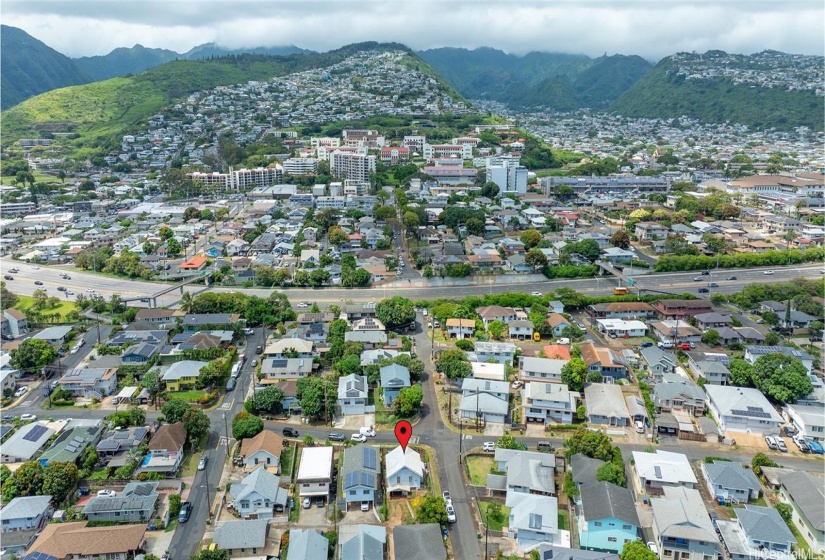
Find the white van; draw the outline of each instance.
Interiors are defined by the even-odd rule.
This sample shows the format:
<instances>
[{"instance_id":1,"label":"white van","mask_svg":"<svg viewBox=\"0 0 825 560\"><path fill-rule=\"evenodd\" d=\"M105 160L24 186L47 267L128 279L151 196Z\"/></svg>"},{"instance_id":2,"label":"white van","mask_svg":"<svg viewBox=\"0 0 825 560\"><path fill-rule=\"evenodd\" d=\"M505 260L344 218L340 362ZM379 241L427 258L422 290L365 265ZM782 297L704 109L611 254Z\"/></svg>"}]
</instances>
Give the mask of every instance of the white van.
<instances>
[{"instance_id":1,"label":"white van","mask_svg":"<svg viewBox=\"0 0 825 560\"><path fill-rule=\"evenodd\" d=\"M361 427L359 430L359 434L364 436L367 437L375 437L376 433L373 427Z\"/></svg>"}]
</instances>

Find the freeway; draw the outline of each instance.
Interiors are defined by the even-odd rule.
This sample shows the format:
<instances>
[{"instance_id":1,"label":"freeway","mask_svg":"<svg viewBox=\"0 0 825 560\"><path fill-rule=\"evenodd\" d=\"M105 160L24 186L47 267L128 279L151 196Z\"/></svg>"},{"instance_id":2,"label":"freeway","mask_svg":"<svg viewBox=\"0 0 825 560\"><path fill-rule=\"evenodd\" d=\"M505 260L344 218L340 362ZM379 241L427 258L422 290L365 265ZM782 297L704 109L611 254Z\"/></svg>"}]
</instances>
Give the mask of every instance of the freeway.
<instances>
[{"instance_id":1,"label":"freeway","mask_svg":"<svg viewBox=\"0 0 825 560\"><path fill-rule=\"evenodd\" d=\"M450 286L435 286L425 279L416 279L384 286L361 289L352 289L332 287L320 289L289 288L281 290L293 301L309 300L321 303L335 303L343 301L364 302L399 295L415 300L445 298L458 298L468 295L481 295L489 293L548 291L566 287L588 295L609 295L619 281L614 277L575 279L564 279L518 282L518 277L488 277L459 281ZM9 290L20 295L31 295L35 289L42 288L55 295L57 286L64 286L77 293L91 289L106 298L116 293L124 297L149 296L170 284L113 278L108 276L83 272L71 267L34 266L26 263L13 263L19 270L7 284ZM822 263L795 266L773 267L774 274L769 276L764 274L767 269L734 269L714 270L703 279L720 284L710 291L728 294L739 292L743 285L761 282L778 283L801 277L810 279L821 278ZM654 274L633 274L634 289L653 290L680 294L688 292L698 296L698 289L706 286L706 282L694 282L700 271ZM192 285L183 288L198 294L206 289L219 292L241 291L248 294L266 297L275 289L248 289ZM165 295L158 299L158 306L172 306L180 300L178 292ZM68 272L72 280L63 280L58 276L62 272ZM35 280L43 281L43 286L34 285ZM735 281L725 280L731 276L737 276ZM149 304L132 302L144 306Z\"/></svg>"}]
</instances>

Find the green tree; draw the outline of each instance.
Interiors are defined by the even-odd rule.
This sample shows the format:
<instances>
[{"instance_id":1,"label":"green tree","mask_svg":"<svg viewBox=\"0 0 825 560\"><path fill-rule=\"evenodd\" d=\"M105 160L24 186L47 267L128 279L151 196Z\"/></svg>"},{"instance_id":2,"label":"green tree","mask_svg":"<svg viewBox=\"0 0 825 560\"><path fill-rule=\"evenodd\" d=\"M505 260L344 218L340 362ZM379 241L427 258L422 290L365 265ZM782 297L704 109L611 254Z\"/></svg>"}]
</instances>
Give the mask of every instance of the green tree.
<instances>
[{"instance_id":1,"label":"green tree","mask_svg":"<svg viewBox=\"0 0 825 560\"><path fill-rule=\"evenodd\" d=\"M254 397L250 397L245 404L245 409L249 412L253 412L257 411L271 413L279 413L282 409L282 402L284 394L282 389L273 385L254 391Z\"/></svg>"},{"instance_id":2,"label":"green tree","mask_svg":"<svg viewBox=\"0 0 825 560\"><path fill-rule=\"evenodd\" d=\"M765 337L765 344L769 346L775 346L779 344L780 338L779 334L774 331L769 331Z\"/></svg>"},{"instance_id":3,"label":"green tree","mask_svg":"<svg viewBox=\"0 0 825 560\"><path fill-rule=\"evenodd\" d=\"M502 321L498 320L492 320L488 325L487 329L491 336L496 340L500 340L504 332L505 332L506 326Z\"/></svg>"},{"instance_id":4,"label":"green tree","mask_svg":"<svg viewBox=\"0 0 825 560\"><path fill-rule=\"evenodd\" d=\"M625 487L625 475L623 466L610 461L603 464L598 468L596 476L598 481L604 481L612 483L618 486Z\"/></svg>"},{"instance_id":5,"label":"green tree","mask_svg":"<svg viewBox=\"0 0 825 560\"><path fill-rule=\"evenodd\" d=\"M571 391L579 392L583 390L584 384L587 379L588 369L587 365L580 356L574 357L562 367L561 374L562 383L565 383Z\"/></svg>"},{"instance_id":6,"label":"green tree","mask_svg":"<svg viewBox=\"0 0 825 560\"><path fill-rule=\"evenodd\" d=\"M529 251L530 249L534 248L541 242L542 238L541 233L534 229L528 229L521 233L520 240L525 246L525 249Z\"/></svg>"},{"instance_id":7,"label":"green tree","mask_svg":"<svg viewBox=\"0 0 825 560\"><path fill-rule=\"evenodd\" d=\"M199 442L208 433L210 425L210 419L202 410L191 408L183 414L182 420L188 439L193 445Z\"/></svg>"},{"instance_id":8,"label":"green tree","mask_svg":"<svg viewBox=\"0 0 825 560\"><path fill-rule=\"evenodd\" d=\"M155 401L157 395L160 389L160 382L159 375L157 370L152 370L143 375L140 382L140 386L146 389L149 393L151 401Z\"/></svg>"},{"instance_id":9,"label":"green tree","mask_svg":"<svg viewBox=\"0 0 825 560\"><path fill-rule=\"evenodd\" d=\"M44 469L42 465L39 461L28 461L21 464L13 473L14 483L18 491L20 496L33 496L42 494L42 490L44 475Z\"/></svg>"},{"instance_id":10,"label":"green tree","mask_svg":"<svg viewBox=\"0 0 825 560\"><path fill-rule=\"evenodd\" d=\"M423 267L422 272L422 276L425 278L432 278L434 275L434 271L432 266L428 264Z\"/></svg>"},{"instance_id":11,"label":"green tree","mask_svg":"<svg viewBox=\"0 0 825 560\"><path fill-rule=\"evenodd\" d=\"M584 405L579 405L576 410L577 418L578 420L582 421L586 419L586 409Z\"/></svg>"},{"instance_id":12,"label":"green tree","mask_svg":"<svg viewBox=\"0 0 825 560\"><path fill-rule=\"evenodd\" d=\"M337 247L340 247L349 241L349 235L339 226L334 226L329 229L327 234L329 243Z\"/></svg>"},{"instance_id":13,"label":"green tree","mask_svg":"<svg viewBox=\"0 0 825 560\"><path fill-rule=\"evenodd\" d=\"M433 494L426 494L415 510L416 522L420 524L429 523L437 523L440 525L447 525L447 520L446 503L441 496Z\"/></svg>"},{"instance_id":14,"label":"green tree","mask_svg":"<svg viewBox=\"0 0 825 560\"><path fill-rule=\"evenodd\" d=\"M15 349L11 353L11 362L12 367L22 370L27 373L39 373L40 368L52 363L57 357L57 353L56 349L44 340L30 338L25 340Z\"/></svg>"},{"instance_id":15,"label":"green tree","mask_svg":"<svg viewBox=\"0 0 825 560\"><path fill-rule=\"evenodd\" d=\"M499 195L500 189L498 185L495 182L489 181L485 182L481 189L481 195L488 198L493 199Z\"/></svg>"},{"instance_id":16,"label":"green tree","mask_svg":"<svg viewBox=\"0 0 825 560\"><path fill-rule=\"evenodd\" d=\"M611 245L619 248L626 249L630 248L631 240L629 235L624 229L617 230L611 237L610 240Z\"/></svg>"},{"instance_id":17,"label":"green tree","mask_svg":"<svg viewBox=\"0 0 825 560\"><path fill-rule=\"evenodd\" d=\"M48 465L43 472L43 478L42 493L48 495L52 495L52 501L56 504L61 504L74 489L79 479L78 468L74 463L68 462L56 462Z\"/></svg>"},{"instance_id":18,"label":"green tree","mask_svg":"<svg viewBox=\"0 0 825 560\"><path fill-rule=\"evenodd\" d=\"M609 436L603 433L589 430L584 426L580 426L577 430L570 435L564 442L565 454L568 460L575 454L581 453L589 457L599 459L603 461L611 461L618 450L613 445Z\"/></svg>"},{"instance_id":19,"label":"green tree","mask_svg":"<svg viewBox=\"0 0 825 560\"><path fill-rule=\"evenodd\" d=\"M525 262L530 265L537 269L543 268L548 264L548 260L545 254L541 250L537 248L533 248L526 253L525 258Z\"/></svg>"},{"instance_id":20,"label":"green tree","mask_svg":"<svg viewBox=\"0 0 825 560\"><path fill-rule=\"evenodd\" d=\"M353 374L360 375L362 371L359 355L351 354L346 356L339 362L339 370L342 375L349 375Z\"/></svg>"},{"instance_id":21,"label":"green tree","mask_svg":"<svg viewBox=\"0 0 825 560\"><path fill-rule=\"evenodd\" d=\"M193 556L191 560L230 560L230 556L229 551L223 549L219 549L211 550L204 548L195 556Z\"/></svg>"},{"instance_id":22,"label":"green tree","mask_svg":"<svg viewBox=\"0 0 825 560\"><path fill-rule=\"evenodd\" d=\"M409 387L405 387L401 389L393 404L398 415L404 417L408 417L413 415L419 411L423 398L423 393L421 385L414 384Z\"/></svg>"},{"instance_id":23,"label":"green tree","mask_svg":"<svg viewBox=\"0 0 825 560\"><path fill-rule=\"evenodd\" d=\"M191 408L188 402L182 399L174 397L165 402L161 409L161 410L165 420L169 423L176 423L182 421L185 413Z\"/></svg>"},{"instance_id":24,"label":"green tree","mask_svg":"<svg viewBox=\"0 0 825 560\"><path fill-rule=\"evenodd\" d=\"M3 310L16 306L15 305L19 299L17 295L9 291L6 286L6 282L2 281L0 284L0 307L1 305Z\"/></svg>"},{"instance_id":25,"label":"green tree","mask_svg":"<svg viewBox=\"0 0 825 560\"><path fill-rule=\"evenodd\" d=\"M798 399L810 394L813 387L804 364L797 358L777 352L761 356L753 363L753 382L755 387L771 400L779 404L794 403Z\"/></svg>"},{"instance_id":26,"label":"green tree","mask_svg":"<svg viewBox=\"0 0 825 560\"><path fill-rule=\"evenodd\" d=\"M753 366L741 358L734 358L729 361L728 368L730 372L729 379L730 383L737 386L748 387L753 386Z\"/></svg>"},{"instance_id":27,"label":"green tree","mask_svg":"<svg viewBox=\"0 0 825 560\"><path fill-rule=\"evenodd\" d=\"M417 230L419 223L419 216L414 212L408 211L403 214L403 222L408 230Z\"/></svg>"},{"instance_id":28,"label":"green tree","mask_svg":"<svg viewBox=\"0 0 825 560\"><path fill-rule=\"evenodd\" d=\"M415 320L415 311L413 302L406 298L398 296L383 300L376 305L376 313L379 320L384 324L387 329L393 329L397 327L409 324Z\"/></svg>"},{"instance_id":29,"label":"green tree","mask_svg":"<svg viewBox=\"0 0 825 560\"><path fill-rule=\"evenodd\" d=\"M791 504L785 503L779 503L775 506L780 516L789 526L792 524L793 508Z\"/></svg>"},{"instance_id":30,"label":"green tree","mask_svg":"<svg viewBox=\"0 0 825 560\"><path fill-rule=\"evenodd\" d=\"M626 542L623 546L620 556L620 560L658 560L658 557L643 541L637 540Z\"/></svg>"},{"instance_id":31,"label":"green tree","mask_svg":"<svg viewBox=\"0 0 825 560\"><path fill-rule=\"evenodd\" d=\"M240 411L235 417L232 422L232 436L237 440L253 437L264 430L264 424L262 419L256 416L251 415L244 411Z\"/></svg>"},{"instance_id":32,"label":"green tree","mask_svg":"<svg viewBox=\"0 0 825 560\"><path fill-rule=\"evenodd\" d=\"M754 471L757 475L762 475L761 467L779 467L779 465L764 453L759 452L754 455L751 462L751 466Z\"/></svg>"},{"instance_id":33,"label":"green tree","mask_svg":"<svg viewBox=\"0 0 825 560\"><path fill-rule=\"evenodd\" d=\"M519 442L509 433L506 433L498 439L496 443L496 447L504 449L526 450L526 446Z\"/></svg>"},{"instance_id":34,"label":"green tree","mask_svg":"<svg viewBox=\"0 0 825 560\"><path fill-rule=\"evenodd\" d=\"M462 379L468 376L472 372L472 367L465 353L460 350L445 350L440 353L438 357L438 367L448 378L455 379L455 378Z\"/></svg>"},{"instance_id":35,"label":"green tree","mask_svg":"<svg viewBox=\"0 0 825 560\"><path fill-rule=\"evenodd\" d=\"M169 256L176 256L181 254L183 249L180 243L174 238L169 238L166 242L167 249Z\"/></svg>"},{"instance_id":36,"label":"green tree","mask_svg":"<svg viewBox=\"0 0 825 560\"><path fill-rule=\"evenodd\" d=\"M714 329L709 329L702 334L701 341L711 346L715 346L719 343L720 339L720 335L718 331Z\"/></svg>"}]
</instances>

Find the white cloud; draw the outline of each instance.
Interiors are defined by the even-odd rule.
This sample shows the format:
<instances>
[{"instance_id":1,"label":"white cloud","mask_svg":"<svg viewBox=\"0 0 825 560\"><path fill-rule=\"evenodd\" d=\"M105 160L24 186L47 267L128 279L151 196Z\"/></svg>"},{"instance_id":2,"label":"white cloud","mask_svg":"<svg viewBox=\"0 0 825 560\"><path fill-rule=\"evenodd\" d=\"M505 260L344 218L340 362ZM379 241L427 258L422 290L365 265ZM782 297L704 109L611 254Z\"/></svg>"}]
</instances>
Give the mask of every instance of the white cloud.
<instances>
[{"instance_id":1,"label":"white cloud","mask_svg":"<svg viewBox=\"0 0 825 560\"><path fill-rule=\"evenodd\" d=\"M638 54L653 61L678 51L718 49L746 54L769 48L793 53L822 54L825 41L825 5L820 1L761 2L727 1L585 1L581 2L456 0L308 0L300 1L130 0L70 1L48 0L3 0L3 23L21 28L68 56L104 54L115 48L137 44L183 52L199 44L214 41L228 47L294 45L321 51L360 41L397 41L416 49L444 46L468 47L490 46L518 54L534 51L583 53L594 57L606 53Z\"/></svg>"}]
</instances>

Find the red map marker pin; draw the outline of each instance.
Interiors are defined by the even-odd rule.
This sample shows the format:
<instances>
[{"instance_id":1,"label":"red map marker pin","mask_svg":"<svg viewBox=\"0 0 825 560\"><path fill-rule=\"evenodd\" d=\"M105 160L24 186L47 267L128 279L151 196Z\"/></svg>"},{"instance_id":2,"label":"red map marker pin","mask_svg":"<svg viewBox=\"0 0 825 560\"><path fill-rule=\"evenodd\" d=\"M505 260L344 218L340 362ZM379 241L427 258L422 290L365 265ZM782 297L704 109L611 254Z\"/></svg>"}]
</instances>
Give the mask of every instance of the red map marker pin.
<instances>
[{"instance_id":1,"label":"red map marker pin","mask_svg":"<svg viewBox=\"0 0 825 560\"><path fill-rule=\"evenodd\" d=\"M397 439L401 447L403 452L406 452L406 448L409 441L412 435L412 426L407 420L403 420L396 423L394 431Z\"/></svg>"}]
</instances>

